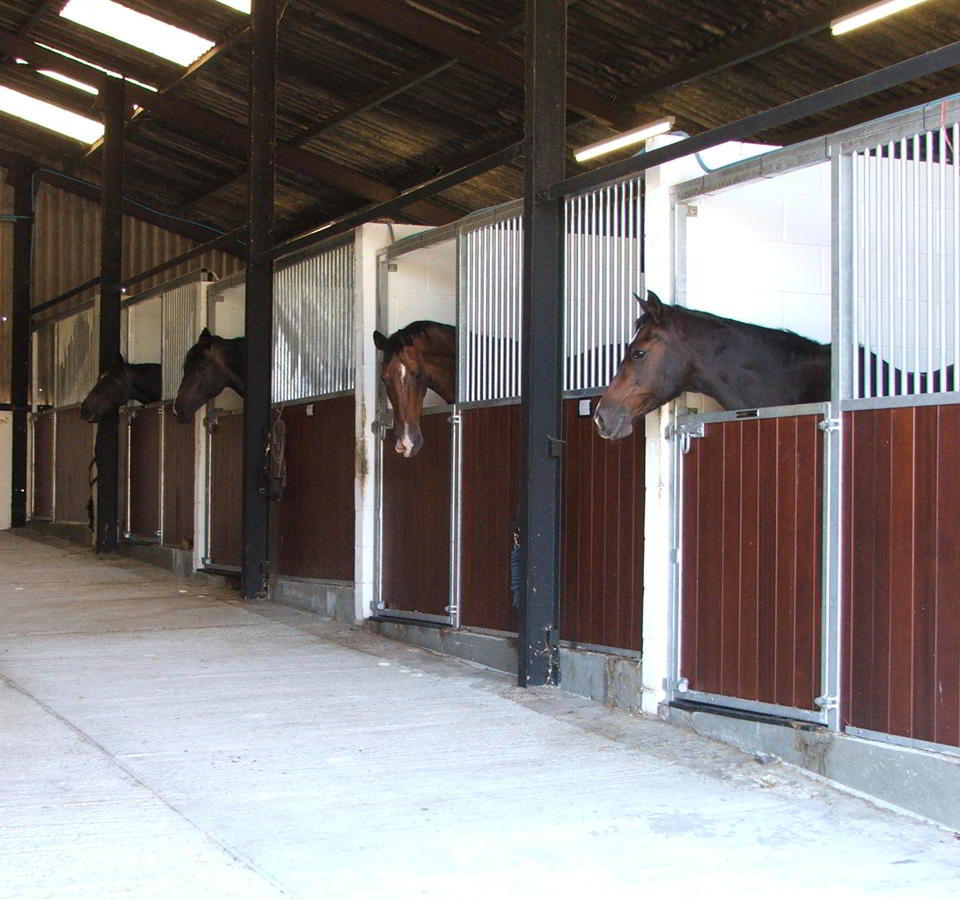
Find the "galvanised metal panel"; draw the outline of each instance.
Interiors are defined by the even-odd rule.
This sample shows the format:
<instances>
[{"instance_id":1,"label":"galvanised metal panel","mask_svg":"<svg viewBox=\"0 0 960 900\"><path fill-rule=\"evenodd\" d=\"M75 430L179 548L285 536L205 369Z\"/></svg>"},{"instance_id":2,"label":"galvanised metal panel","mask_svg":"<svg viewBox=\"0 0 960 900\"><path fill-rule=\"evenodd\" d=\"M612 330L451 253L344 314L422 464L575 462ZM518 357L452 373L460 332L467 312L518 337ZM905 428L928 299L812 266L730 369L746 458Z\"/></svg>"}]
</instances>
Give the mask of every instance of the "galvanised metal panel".
<instances>
[{"instance_id":1,"label":"galvanised metal panel","mask_svg":"<svg viewBox=\"0 0 960 900\"><path fill-rule=\"evenodd\" d=\"M39 406L53 406L55 402L55 371L56 325L54 321L43 322L43 325L33 332L33 371L31 387L32 395L32 403Z\"/></svg>"},{"instance_id":2,"label":"galvanised metal panel","mask_svg":"<svg viewBox=\"0 0 960 900\"><path fill-rule=\"evenodd\" d=\"M521 297L522 236L521 216L517 214L476 226L466 224L460 232L458 244L459 267L458 340L459 345L458 398L461 403L517 398L520 393Z\"/></svg>"},{"instance_id":3,"label":"galvanised metal panel","mask_svg":"<svg viewBox=\"0 0 960 900\"><path fill-rule=\"evenodd\" d=\"M354 240L352 232L348 239L326 248L278 264L274 274L274 291L273 402L284 402L317 397L353 390L355 373L353 324L354 296Z\"/></svg>"},{"instance_id":4,"label":"galvanised metal panel","mask_svg":"<svg viewBox=\"0 0 960 900\"><path fill-rule=\"evenodd\" d=\"M183 373L183 360L187 352L197 339L197 317L198 307L203 297L203 285L206 279L205 273L201 272L195 276L163 291L162 308L162 342L161 351L163 400L175 400Z\"/></svg>"},{"instance_id":5,"label":"galvanised metal panel","mask_svg":"<svg viewBox=\"0 0 960 900\"><path fill-rule=\"evenodd\" d=\"M852 160L852 301L849 346L853 369L851 380L853 398L891 397L957 390L960 386L960 167L956 155L960 140L956 107L939 127L859 148L847 145Z\"/></svg>"},{"instance_id":6,"label":"galvanised metal panel","mask_svg":"<svg viewBox=\"0 0 960 900\"><path fill-rule=\"evenodd\" d=\"M585 194L566 198L566 230L565 354L568 363L563 385L566 391L596 390L606 386L615 374L625 347L633 335L637 308L634 294L643 293L643 181L641 177L606 186Z\"/></svg>"},{"instance_id":7,"label":"galvanised metal panel","mask_svg":"<svg viewBox=\"0 0 960 900\"><path fill-rule=\"evenodd\" d=\"M98 340L95 309L89 308L60 319L56 322L55 400L57 408L80 403L96 382L98 374Z\"/></svg>"}]
</instances>

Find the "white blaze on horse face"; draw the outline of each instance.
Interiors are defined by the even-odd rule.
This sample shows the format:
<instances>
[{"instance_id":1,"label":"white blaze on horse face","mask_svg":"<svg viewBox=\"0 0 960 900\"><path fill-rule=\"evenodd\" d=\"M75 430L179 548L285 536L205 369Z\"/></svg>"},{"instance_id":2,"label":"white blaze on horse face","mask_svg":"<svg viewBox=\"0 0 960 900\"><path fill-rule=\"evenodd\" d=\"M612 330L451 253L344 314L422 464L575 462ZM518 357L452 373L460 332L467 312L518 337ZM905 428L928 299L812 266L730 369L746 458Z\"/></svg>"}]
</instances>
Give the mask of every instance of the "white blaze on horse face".
<instances>
[{"instance_id":1,"label":"white blaze on horse face","mask_svg":"<svg viewBox=\"0 0 960 900\"><path fill-rule=\"evenodd\" d=\"M409 426L405 424L400 438L397 442L397 450L402 453L405 458L409 458L412 454L415 448L415 444L411 437Z\"/></svg>"}]
</instances>

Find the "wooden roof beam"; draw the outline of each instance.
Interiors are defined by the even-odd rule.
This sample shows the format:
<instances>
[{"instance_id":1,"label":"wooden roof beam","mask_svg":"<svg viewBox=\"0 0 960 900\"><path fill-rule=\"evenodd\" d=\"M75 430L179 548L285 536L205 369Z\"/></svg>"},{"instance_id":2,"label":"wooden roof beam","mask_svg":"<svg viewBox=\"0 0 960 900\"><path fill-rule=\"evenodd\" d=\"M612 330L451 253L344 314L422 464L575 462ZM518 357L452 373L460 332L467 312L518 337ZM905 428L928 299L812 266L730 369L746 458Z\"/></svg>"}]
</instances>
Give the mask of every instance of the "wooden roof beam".
<instances>
[{"instance_id":1,"label":"wooden roof beam","mask_svg":"<svg viewBox=\"0 0 960 900\"><path fill-rule=\"evenodd\" d=\"M126 95L128 100L154 112L157 116L187 129L196 137L227 148L241 158L246 156L248 139L247 130L243 125L186 102L161 95L127 82ZM278 149L278 161L282 166L308 178L313 178L367 200L381 202L396 197L400 191L374 178L298 148L281 145ZM100 76L94 83L102 83L106 77L89 67L10 35L0 34L0 49L25 59L37 66L49 67L75 78L83 78L90 83L92 71ZM428 201L419 201L408 208L407 213L428 224L446 224L458 217L455 211Z\"/></svg>"}]
</instances>

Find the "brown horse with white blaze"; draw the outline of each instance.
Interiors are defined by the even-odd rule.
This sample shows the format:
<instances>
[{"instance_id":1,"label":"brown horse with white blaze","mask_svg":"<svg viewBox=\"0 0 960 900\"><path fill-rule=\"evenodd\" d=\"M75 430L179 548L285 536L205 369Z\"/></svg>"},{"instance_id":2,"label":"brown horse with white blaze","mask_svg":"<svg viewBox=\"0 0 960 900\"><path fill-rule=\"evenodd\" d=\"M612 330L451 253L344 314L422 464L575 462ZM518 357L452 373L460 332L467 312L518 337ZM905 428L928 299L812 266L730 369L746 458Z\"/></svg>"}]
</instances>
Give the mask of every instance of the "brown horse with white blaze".
<instances>
[{"instance_id":1,"label":"brown horse with white blaze","mask_svg":"<svg viewBox=\"0 0 960 900\"><path fill-rule=\"evenodd\" d=\"M456 329L452 326L436 322L422 320L413 322L388 337L377 331L373 334L375 345L382 352L381 377L394 413L393 431L396 436L395 451L408 458L417 454L423 443L419 421L427 389L433 389L447 404L455 401L455 384Z\"/></svg>"},{"instance_id":2,"label":"brown horse with white blaze","mask_svg":"<svg viewBox=\"0 0 960 900\"><path fill-rule=\"evenodd\" d=\"M183 375L173 407L174 417L185 424L191 422L197 409L228 387L233 388L242 398L245 393L246 365L246 342L244 337L226 339L213 334L205 326L196 342L185 355L183 366Z\"/></svg>"},{"instance_id":3,"label":"brown horse with white blaze","mask_svg":"<svg viewBox=\"0 0 960 900\"><path fill-rule=\"evenodd\" d=\"M594 420L600 436L606 439L621 439L632 433L634 421L689 390L713 397L724 409L734 410L828 401L830 393L831 345L821 344L788 331L768 328L685 308L664 305L652 291L645 300L637 297L642 313L636 324L636 334L628 346L618 371L595 409Z\"/></svg>"}]
</instances>

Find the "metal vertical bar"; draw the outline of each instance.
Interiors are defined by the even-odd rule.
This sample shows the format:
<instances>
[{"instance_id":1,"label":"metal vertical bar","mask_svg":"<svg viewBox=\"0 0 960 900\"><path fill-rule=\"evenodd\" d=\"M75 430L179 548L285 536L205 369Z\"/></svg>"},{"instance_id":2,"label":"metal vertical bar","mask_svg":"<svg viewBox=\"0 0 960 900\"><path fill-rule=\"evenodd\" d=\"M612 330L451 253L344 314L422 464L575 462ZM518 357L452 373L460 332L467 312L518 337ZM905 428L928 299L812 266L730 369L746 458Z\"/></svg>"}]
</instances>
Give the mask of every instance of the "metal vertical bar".
<instances>
[{"instance_id":1,"label":"metal vertical bar","mask_svg":"<svg viewBox=\"0 0 960 900\"><path fill-rule=\"evenodd\" d=\"M939 154L937 170L939 193L938 233L939 274L937 291L938 295L939 323L938 333L940 345L938 368L940 375L940 391L945 390L947 333L946 328L946 228L946 163L945 126L939 128ZM932 375L927 384L928 393L933 391Z\"/></svg>"},{"instance_id":2,"label":"metal vertical bar","mask_svg":"<svg viewBox=\"0 0 960 900\"><path fill-rule=\"evenodd\" d=\"M915 134L912 138L912 200L911 207L913 215L912 228L913 267L914 329L913 336L914 376L918 381L921 366L920 361L920 284L919 280L920 264L920 227L921 215L919 206L920 202L920 169L919 136Z\"/></svg>"},{"instance_id":3,"label":"metal vertical bar","mask_svg":"<svg viewBox=\"0 0 960 900\"><path fill-rule=\"evenodd\" d=\"M102 187L101 232L101 268L99 326L99 363L101 372L107 369L120 349L121 295L123 224L122 198L124 153L124 131L126 112L124 84L120 79L105 79L101 92L105 130L101 155ZM96 549L98 553L115 551L118 541L118 514L119 436L118 413L115 409L98 421L95 449L97 468Z\"/></svg>"},{"instance_id":4,"label":"metal vertical bar","mask_svg":"<svg viewBox=\"0 0 960 900\"><path fill-rule=\"evenodd\" d=\"M34 206L32 165L25 160L11 172L14 194L14 213L16 217L13 229L11 362L12 443L11 450L11 523L14 528L27 524L28 443L31 360L30 308L32 295L31 272Z\"/></svg>"},{"instance_id":5,"label":"metal vertical bar","mask_svg":"<svg viewBox=\"0 0 960 900\"><path fill-rule=\"evenodd\" d=\"M561 388L564 249L563 198L549 199L545 189L564 178L566 114L566 4L548 0L526 0L525 85L525 132L527 147L524 163L523 374L521 500L522 534L518 684L525 687L558 681L558 605L560 586L559 543L561 468L559 453L562 425Z\"/></svg>"},{"instance_id":6,"label":"metal vertical bar","mask_svg":"<svg viewBox=\"0 0 960 900\"><path fill-rule=\"evenodd\" d=\"M882 237L880 245L886 264L885 282L887 301L887 307L885 311L888 353L889 364L887 370L887 396L897 393L894 377L894 370L896 359L894 343L895 330L894 321L894 305L895 301L894 286L894 274L895 270L893 222L894 216L894 194L893 187L894 157L894 145L891 141L887 146L887 161L883 166L882 179L886 201L885 207L881 212Z\"/></svg>"},{"instance_id":7,"label":"metal vertical bar","mask_svg":"<svg viewBox=\"0 0 960 900\"><path fill-rule=\"evenodd\" d=\"M269 547L268 532L269 501L261 482L265 445L270 426L272 315L274 285L272 260L266 255L273 243L276 158L276 92L277 0L252 0L251 23L249 118L250 125L248 230L248 255L246 276L245 325L247 361L243 438L243 508L241 589L244 598L251 599L263 594L268 574Z\"/></svg>"},{"instance_id":8,"label":"metal vertical bar","mask_svg":"<svg viewBox=\"0 0 960 900\"><path fill-rule=\"evenodd\" d=\"M952 181L953 217L952 239L950 245L953 249L953 339L954 352L953 357L953 378L950 390L960 390L960 160L957 155L960 148L960 123L954 123L952 127L952 135L951 158L953 177Z\"/></svg>"}]
</instances>

